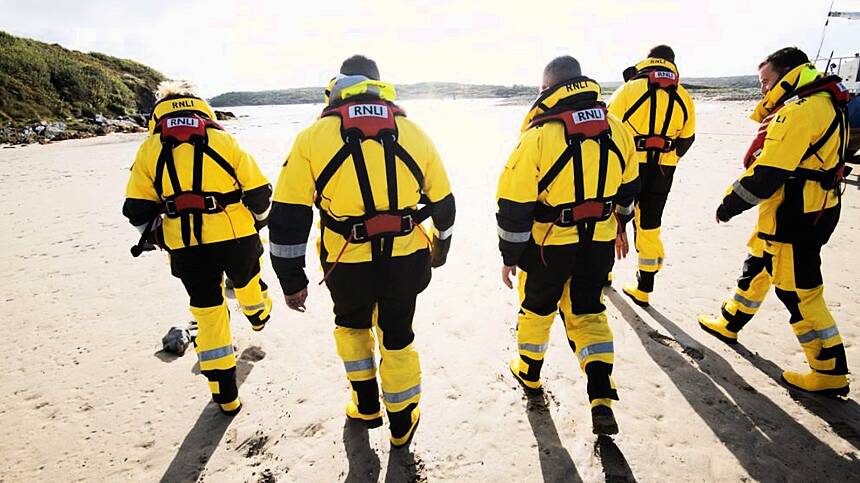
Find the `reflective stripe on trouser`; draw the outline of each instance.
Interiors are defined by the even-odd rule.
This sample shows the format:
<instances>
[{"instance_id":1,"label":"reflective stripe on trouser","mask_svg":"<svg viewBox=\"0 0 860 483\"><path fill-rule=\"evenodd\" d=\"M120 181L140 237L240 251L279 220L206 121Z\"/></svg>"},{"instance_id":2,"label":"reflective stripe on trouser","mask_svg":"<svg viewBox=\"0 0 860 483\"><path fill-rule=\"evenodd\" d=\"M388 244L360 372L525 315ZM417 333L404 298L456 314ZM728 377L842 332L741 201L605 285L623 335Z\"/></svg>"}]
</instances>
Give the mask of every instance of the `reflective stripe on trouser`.
<instances>
[{"instance_id":1,"label":"reflective stripe on trouser","mask_svg":"<svg viewBox=\"0 0 860 483\"><path fill-rule=\"evenodd\" d=\"M235 376L236 357L233 350L232 340L229 323L229 312L225 303L218 306L202 308L196 307L190 308L192 314L197 322L198 330L196 341L196 350L201 371L209 381L209 387L215 401L223 405L233 404L237 397L237 390Z\"/></svg>"},{"instance_id":2,"label":"reflective stripe on trouser","mask_svg":"<svg viewBox=\"0 0 860 483\"><path fill-rule=\"evenodd\" d=\"M612 332L605 311L593 314L574 314L572 310L570 290L570 281L565 285L559 308L564 320L568 340L579 362L581 369L585 372L588 379L588 395L590 400L601 399L618 399L616 387L611 375L614 363L614 345Z\"/></svg>"},{"instance_id":3,"label":"reflective stripe on trouser","mask_svg":"<svg viewBox=\"0 0 860 483\"><path fill-rule=\"evenodd\" d=\"M383 332L378 323L378 304L374 307L373 316L373 321L379 343L381 358L379 370L383 395L383 401L388 412L395 413L403 411L413 404L419 404L421 393L421 374L419 356L411 343L401 349L391 350L385 348Z\"/></svg>"},{"instance_id":4,"label":"reflective stripe on trouser","mask_svg":"<svg viewBox=\"0 0 860 483\"><path fill-rule=\"evenodd\" d=\"M660 228L648 229L641 228L641 211L637 204L634 217L635 229L635 246L638 256L638 267L640 271L647 272L657 272L662 268L665 255L664 251L664 247L660 237Z\"/></svg>"},{"instance_id":5,"label":"reflective stripe on trouser","mask_svg":"<svg viewBox=\"0 0 860 483\"><path fill-rule=\"evenodd\" d=\"M260 327L268 321L272 307L272 301L268 296L267 289L265 294L262 289L264 285L260 278L260 274L258 273L243 287L235 287L234 292L244 314L254 327Z\"/></svg>"},{"instance_id":6,"label":"reflective stripe on trouser","mask_svg":"<svg viewBox=\"0 0 860 483\"><path fill-rule=\"evenodd\" d=\"M519 359L519 374L522 379L531 382L538 382L544 357L548 348L551 327L555 317L555 310L547 315L540 315L521 307L518 318L517 327L517 340ZM518 288L521 305L525 298L525 287L528 274L521 269L518 275Z\"/></svg>"},{"instance_id":7,"label":"reflective stripe on trouser","mask_svg":"<svg viewBox=\"0 0 860 483\"><path fill-rule=\"evenodd\" d=\"M378 384L376 378L376 367L374 351L375 343L372 329L357 329L337 326L334 331L337 352L343 363L347 378L350 382L352 402L357 406L360 413L368 415L378 413L380 409Z\"/></svg>"},{"instance_id":8,"label":"reflective stripe on trouser","mask_svg":"<svg viewBox=\"0 0 860 483\"><path fill-rule=\"evenodd\" d=\"M801 250L800 256L796 256L793 245L778 243L769 243L767 249L773 256L773 281L777 295L791 314L791 327L805 353L809 365L815 371L832 375L845 375L848 371L844 345L835 322L827 307L823 294L824 290L823 285L806 287L808 281L803 278L820 269L820 259L815 252L813 257L806 256ZM800 264L818 264L818 267L804 266Z\"/></svg>"},{"instance_id":9,"label":"reflective stripe on trouser","mask_svg":"<svg viewBox=\"0 0 860 483\"><path fill-rule=\"evenodd\" d=\"M772 260L770 254L763 254L756 256L754 248L745 261L742 272L733 295L722 304L721 316L726 325L727 330L737 333L746 325L757 312L770 290L772 277L770 273Z\"/></svg>"}]
</instances>

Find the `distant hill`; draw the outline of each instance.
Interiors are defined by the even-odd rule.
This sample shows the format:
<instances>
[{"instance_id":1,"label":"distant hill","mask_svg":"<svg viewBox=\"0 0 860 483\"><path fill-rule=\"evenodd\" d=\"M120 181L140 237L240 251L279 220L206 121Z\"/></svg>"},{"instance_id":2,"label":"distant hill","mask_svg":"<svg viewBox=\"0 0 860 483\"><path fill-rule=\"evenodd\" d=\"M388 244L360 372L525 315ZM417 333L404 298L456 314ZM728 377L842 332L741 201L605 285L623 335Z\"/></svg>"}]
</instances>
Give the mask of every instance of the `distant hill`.
<instances>
[{"instance_id":1,"label":"distant hill","mask_svg":"<svg viewBox=\"0 0 860 483\"><path fill-rule=\"evenodd\" d=\"M531 98L536 96L539 87L517 85L511 86L467 84L448 82L422 82L424 83L397 85L398 98L407 99L440 98ZM324 87L305 87L277 90L230 92L213 97L209 102L215 107L223 107L253 105L271 105L317 103L323 102ZM733 76L731 77L705 78L693 78L681 79L690 91L717 91L729 93L728 91L758 88L758 78L754 76ZM601 84L607 94L620 86L621 82L607 82Z\"/></svg>"},{"instance_id":2,"label":"distant hill","mask_svg":"<svg viewBox=\"0 0 860 483\"><path fill-rule=\"evenodd\" d=\"M537 87L523 86L477 85L448 82L421 82L423 83L399 85L397 87L398 98L408 99L429 98L502 98L532 95L537 91ZM271 105L317 103L323 103L324 87L305 87L278 90L230 92L213 97L210 102L213 107L221 107L255 105Z\"/></svg>"},{"instance_id":3,"label":"distant hill","mask_svg":"<svg viewBox=\"0 0 860 483\"><path fill-rule=\"evenodd\" d=\"M61 46L13 36L0 30L0 125L17 126L40 121L61 121L76 118L112 117L127 116L150 111L154 102L153 91L164 76L156 70L133 61L116 58L97 53L84 53L66 49Z\"/></svg>"}]
</instances>

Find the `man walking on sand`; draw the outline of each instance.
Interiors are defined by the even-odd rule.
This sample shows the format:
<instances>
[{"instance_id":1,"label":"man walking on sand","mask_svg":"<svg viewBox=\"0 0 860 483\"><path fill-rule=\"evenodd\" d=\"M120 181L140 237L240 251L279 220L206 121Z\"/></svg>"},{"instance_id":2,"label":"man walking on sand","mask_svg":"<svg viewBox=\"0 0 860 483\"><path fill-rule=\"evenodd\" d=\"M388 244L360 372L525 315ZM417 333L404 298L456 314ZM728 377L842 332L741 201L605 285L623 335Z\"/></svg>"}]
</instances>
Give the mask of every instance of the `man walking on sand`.
<instances>
[{"instance_id":1,"label":"man walking on sand","mask_svg":"<svg viewBox=\"0 0 860 483\"><path fill-rule=\"evenodd\" d=\"M632 299L637 305L648 306L656 275L663 265L665 253L660 234L663 213L673 181L676 166L694 142L695 124L695 114L692 98L680 83L674 52L669 46L660 45L651 49L647 57L625 73L625 83L613 95L608 104L609 111L621 120L634 134L636 153L633 162L638 162L642 187L636 205L634 221L635 237L635 247L638 254L637 283L623 285L623 293Z\"/></svg>"},{"instance_id":2,"label":"man walking on sand","mask_svg":"<svg viewBox=\"0 0 860 483\"><path fill-rule=\"evenodd\" d=\"M763 97L751 116L761 127L744 160L746 171L729 188L716 212L717 223L725 222L754 206L759 205L757 225L749 243L750 250L733 296L724 302L719 317L699 316L701 329L728 343L736 343L740 331L756 313L772 285L790 314L790 324L806 356L811 371L804 373L784 371L782 380L792 387L811 392L838 395L848 395L847 362L842 339L824 300L820 253L836 227L841 209L841 192L845 166L847 90L838 76L823 76L809 61L805 53L791 46L770 54L758 67Z\"/></svg>"},{"instance_id":3,"label":"man walking on sand","mask_svg":"<svg viewBox=\"0 0 860 483\"><path fill-rule=\"evenodd\" d=\"M600 86L582 75L578 61L569 55L553 59L544 69L542 90L525 120L520 138L499 179L497 220L500 251L503 259L502 282L512 289L511 275L518 275L520 308L517 329L518 356L509 363L512 374L528 391L542 388L540 374L556 312L562 315L570 345L588 379L587 391L591 406L593 430L596 434L616 434L618 429L611 407L612 400L619 399L611 376L614 359L613 339L603 302L602 287L614 263L613 254L625 256L627 248L623 226L632 217L634 200L639 189L638 168L633 141L619 119L608 113L600 99Z\"/></svg>"},{"instance_id":4,"label":"man walking on sand","mask_svg":"<svg viewBox=\"0 0 860 483\"><path fill-rule=\"evenodd\" d=\"M352 397L346 408L346 416L374 428L382 424L374 354L377 341L381 354L380 375L392 447L408 447L420 418L421 377L418 354L413 347L412 321L418 294L428 286L432 268L443 266L450 245L455 214L455 203L442 162L430 139L393 102L396 98L394 86L381 81L376 63L366 57L354 56L346 60L326 92L326 107L318 120L298 135L276 185L270 227L272 262L290 308L303 312L308 291L304 267L306 246L313 218L311 206L316 205L321 217L319 256L334 305L336 346L352 388ZM432 243L420 223L431 217L434 225Z\"/></svg>"},{"instance_id":5,"label":"man walking on sand","mask_svg":"<svg viewBox=\"0 0 860 483\"><path fill-rule=\"evenodd\" d=\"M193 86L185 82L167 82L160 84L150 124L149 135L140 148L131 171L122 213L143 233L137 251L147 241L159 244L169 251L171 273L182 281L190 298L190 310L197 324L196 348L202 373L208 380L213 399L224 414L235 415L241 407L236 380L236 362L230 328L230 315L223 296L223 278L225 274L234 282L236 296L254 331L262 330L269 319L272 305L265 284L260 277L260 257L263 251L258 232L267 222L272 190L253 158L239 147L235 139L215 122L215 115L207 103L195 93Z\"/></svg>"}]
</instances>

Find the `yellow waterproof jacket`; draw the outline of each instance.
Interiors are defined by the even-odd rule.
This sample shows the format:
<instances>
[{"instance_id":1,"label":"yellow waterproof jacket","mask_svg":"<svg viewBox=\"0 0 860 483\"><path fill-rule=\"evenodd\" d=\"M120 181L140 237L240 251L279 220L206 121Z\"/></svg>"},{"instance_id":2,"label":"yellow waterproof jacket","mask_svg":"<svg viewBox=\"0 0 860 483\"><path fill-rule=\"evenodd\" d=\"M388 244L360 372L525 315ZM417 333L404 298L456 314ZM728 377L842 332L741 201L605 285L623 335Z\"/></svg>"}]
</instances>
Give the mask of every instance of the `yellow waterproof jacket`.
<instances>
[{"instance_id":1,"label":"yellow waterproof jacket","mask_svg":"<svg viewBox=\"0 0 860 483\"><path fill-rule=\"evenodd\" d=\"M424 202L432 206L434 242L446 243L450 239L454 216L454 202L447 174L437 151L431 140L414 122L402 115L395 116L396 140L386 135L380 140L368 137L360 140L360 152L364 163L359 163L353 155L348 155L336 169L326 169L345 145L343 122L339 116L323 116L298 134L291 151L282 169L275 189L270 227L272 261L285 293L292 293L307 284L303 273L305 249L312 218L311 206L317 204L322 216L346 222L364 217L366 213L358 166L363 164L376 212L408 212ZM324 262L355 263L370 262L373 258L370 242L347 242L348 238L320 223L321 234L317 248ZM429 237L419 225L408 234L393 237L391 256L399 258L429 247ZM399 154L393 159L394 179L388 180L386 174L386 162L382 141L400 145L406 154ZM384 100L365 93L348 100L352 102L364 101L377 106ZM395 184L397 206L390 206L389 180ZM321 192L317 192L317 183L325 171L327 180ZM401 159L407 155L415 162L416 173ZM384 102L386 109L397 110L395 104Z\"/></svg>"},{"instance_id":2,"label":"yellow waterproof jacket","mask_svg":"<svg viewBox=\"0 0 860 483\"><path fill-rule=\"evenodd\" d=\"M633 202L639 188L638 163L633 162L635 151L631 134L615 116L609 114L605 117L609 127L608 136L618 149L608 151L603 197L597 194L600 175L600 144L594 138L571 142L581 147L582 170L581 179L572 157L564 154L570 145L566 125L561 122L548 122L532 127L534 119L548 113L562 113L573 117L578 109L589 110L600 106L597 102L600 92L600 86L590 79L580 78L548 89L540 96L527 116L517 145L506 164L498 182L497 199L498 207L497 218L500 249L506 265L515 265L529 242L544 245L564 245L576 243L580 240L577 226L560 226L553 222L536 220L536 212L596 199L614 200L617 213L627 218L633 211ZM615 216L611 216L594 224L594 231L591 239L595 241L610 241L615 239L618 229L618 223ZM538 187L557 163L564 165L544 190ZM577 197L577 185L581 183L582 193Z\"/></svg>"},{"instance_id":3,"label":"yellow waterproof jacket","mask_svg":"<svg viewBox=\"0 0 860 483\"><path fill-rule=\"evenodd\" d=\"M695 109L691 96L681 84L669 89L654 89L651 95L648 73L657 71L670 72L677 77L678 73L677 67L671 62L657 58L648 58L636 65L637 74L614 92L608 103L610 112L625 123L635 136L662 135L672 140L693 138L695 131ZM667 166L678 165L679 153L673 150L659 154L659 164ZM647 162L647 152L640 146L635 155L635 159L641 163ZM656 103L648 96L655 95ZM657 107L652 111L652 104Z\"/></svg>"},{"instance_id":4,"label":"yellow waterproof jacket","mask_svg":"<svg viewBox=\"0 0 860 483\"><path fill-rule=\"evenodd\" d=\"M235 193L238 202L228 204L219 211L212 213L198 213L179 216L164 216L160 239L171 250L192 246L215 243L256 234L255 224L259 225L267 216L271 188L252 156L243 150L232 136L215 125L207 122L205 132L206 151L201 151L198 182L200 186L195 186L195 138L176 144L171 150L172 163L165 161L163 150L170 149L169 144L162 145L162 120L177 119L196 123L214 118L214 114L204 100L195 98L175 98L162 100L155 108L149 134L138 150L127 186L124 213L135 226L142 230L152 219L166 212L165 203L179 193L202 193L223 200L226 194ZM170 165L175 167L175 177Z\"/></svg>"},{"instance_id":5,"label":"yellow waterproof jacket","mask_svg":"<svg viewBox=\"0 0 860 483\"><path fill-rule=\"evenodd\" d=\"M762 121L763 146L743 175L729 187L718 211L719 219L726 220L755 205L759 205L757 228L758 238L789 243L826 244L838 220L840 202L837 177L846 143L846 121L833 96L827 89L829 84L833 92L839 93L838 79L825 78L810 65L803 65L787 73L757 106L752 116L753 120ZM807 93L799 96L794 94L799 91Z\"/></svg>"}]
</instances>

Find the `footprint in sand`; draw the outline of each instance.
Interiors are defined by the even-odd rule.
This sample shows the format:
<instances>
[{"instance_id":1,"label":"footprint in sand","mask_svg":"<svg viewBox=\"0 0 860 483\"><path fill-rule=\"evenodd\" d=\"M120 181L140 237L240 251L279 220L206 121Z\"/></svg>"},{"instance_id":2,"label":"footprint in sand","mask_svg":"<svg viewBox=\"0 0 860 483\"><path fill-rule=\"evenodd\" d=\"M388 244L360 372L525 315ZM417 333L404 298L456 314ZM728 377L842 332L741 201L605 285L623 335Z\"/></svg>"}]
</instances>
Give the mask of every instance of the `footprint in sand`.
<instances>
[{"instance_id":1,"label":"footprint in sand","mask_svg":"<svg viewBox=\"0 0 860 483\"><path fill-rule=\"evenodd\" d=\"M257 431L255 434L244 441L236 448L236 451L244 452L244 456L247 458L253 458L263 453L265 447L269 440L269 436L262 433L262 431Z\"/></svg>"}]
</instances>

